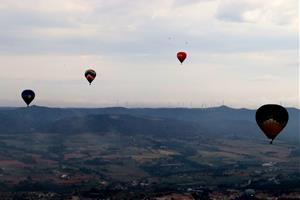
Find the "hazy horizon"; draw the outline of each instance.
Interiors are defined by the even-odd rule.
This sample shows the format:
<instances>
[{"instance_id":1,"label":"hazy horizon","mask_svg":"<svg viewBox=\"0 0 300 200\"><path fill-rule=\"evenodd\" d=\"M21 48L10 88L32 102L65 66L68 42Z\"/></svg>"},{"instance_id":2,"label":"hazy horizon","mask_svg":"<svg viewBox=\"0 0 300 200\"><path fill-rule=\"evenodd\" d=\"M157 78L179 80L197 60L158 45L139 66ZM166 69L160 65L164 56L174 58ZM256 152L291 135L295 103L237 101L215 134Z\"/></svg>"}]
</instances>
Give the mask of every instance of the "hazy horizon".
<instances>
[{"instance_id":1,"label":"hazy horizon","mask_svg":"<svg viewBox=\"0 0 300 200\"><path fill-rule=\"evenodd\" d=\"M213 109L223 107L227 107L231 109L238 109L255 110L259 108L261 106L255 107L237 107L224 104L214 105L206 105L204 104L200 106L196 106L174 105L146 105L148 106L142 105L131 105L129 104L121 105L93 106L52 106L40 105L32 104L34 105L26 106L0 106L0 109L7 108L12 108L10 109L16 108L16 109L20 108L24 108L37 107L44 108L57 109L55 108L62 109L98 109L115 108L136 109ZM299 110L299 108L297 107L290 106L286 106L282 104L278 104L288 109L295 109Z\"/></svg>"}]
</instances>

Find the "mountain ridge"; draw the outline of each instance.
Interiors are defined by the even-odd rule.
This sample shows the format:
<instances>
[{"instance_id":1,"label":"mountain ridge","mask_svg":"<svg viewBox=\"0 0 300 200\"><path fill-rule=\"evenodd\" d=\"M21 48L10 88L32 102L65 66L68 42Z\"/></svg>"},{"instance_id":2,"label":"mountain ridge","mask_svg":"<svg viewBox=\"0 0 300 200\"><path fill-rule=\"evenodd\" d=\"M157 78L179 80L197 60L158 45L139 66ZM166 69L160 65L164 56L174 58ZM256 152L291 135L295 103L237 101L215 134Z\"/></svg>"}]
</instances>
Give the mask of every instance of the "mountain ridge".
<instances>
[{"instance_id":1,"label":"mountain ridge","mask_svg":"<svg viewBox=\"0 0 300 200\"><path fill-rule=\"evenodd\" d=\"M227 106L223 106L210 108L132 108L118 107L96 108L55 108L36 106L20 107L5 109L0 109L0 134L13 133L31 133L35 132L50 133L81 133L88 132L99 133L108 132L113 130L125 134L148 134L160 137L172 136L181 137L187 135L225 136L234 135L244 137L256 137L261 136L261 132L257 126L255 120L255 110L243 108L232 108ZM288 108L290 119L286 128L280 136L280 138L286 139L291 141L299 139L299 116L300 110L295 108Z\"/></svg>"}]
</instances>

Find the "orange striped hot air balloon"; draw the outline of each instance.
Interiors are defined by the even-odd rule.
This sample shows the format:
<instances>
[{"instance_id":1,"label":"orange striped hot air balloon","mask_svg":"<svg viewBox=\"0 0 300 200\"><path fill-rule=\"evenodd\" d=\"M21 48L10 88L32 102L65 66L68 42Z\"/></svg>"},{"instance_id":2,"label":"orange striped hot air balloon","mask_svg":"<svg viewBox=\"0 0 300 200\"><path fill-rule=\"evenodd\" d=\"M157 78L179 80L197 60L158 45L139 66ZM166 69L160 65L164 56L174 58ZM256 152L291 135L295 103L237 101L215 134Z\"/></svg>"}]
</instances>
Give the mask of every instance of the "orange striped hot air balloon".
<instances>
[{"instance_id":1,"label":"orange striped hot air balloon","mask_svg":"<svg viewBox=\"0 0 300 200\"><path fill-rule=\"evenodd\" d=\"M273 104L262 105L257 111L256 114L256 121L258 125L265 135L270 139L271 139L270 143L272 144L273 141L277 136L285 127L288 121L289 115L288 116L288 111L283 107L279 105Z\"/></svg>"}]
</instances>

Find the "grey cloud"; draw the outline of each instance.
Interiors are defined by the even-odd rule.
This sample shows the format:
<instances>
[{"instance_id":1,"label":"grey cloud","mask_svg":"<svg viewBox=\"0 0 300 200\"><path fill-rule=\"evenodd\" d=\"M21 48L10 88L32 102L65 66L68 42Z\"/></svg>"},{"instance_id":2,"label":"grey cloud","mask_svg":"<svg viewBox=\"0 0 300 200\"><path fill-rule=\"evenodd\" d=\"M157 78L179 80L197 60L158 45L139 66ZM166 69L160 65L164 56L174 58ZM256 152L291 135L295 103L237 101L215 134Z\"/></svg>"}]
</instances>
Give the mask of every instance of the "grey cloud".
<instances>
[{"instance_id":1,"label":"grey cloud","mask_svg":"<svg viewBox=\"0 0 300 200\"><path fill-rule=\"evenodd\" d=\"M145 7L147 1L136 1L132 2L118 1L106 2L99 4L95 3L91 12L75 13L49 13L7 10L0 13L0 22L3 28L0 33L0 52L8 54L13 53L27 53L42 54L46 53L83 54L125 55L134 54L153 54L157 53L162 54L179 49L186 49L205 52L232 52L255 51L281 49L294 49L298 48L297 42L298 33L293 33L281 35L271 32L264 31L257 35L248 35L224 33L222 30L208 24L203 24L194 19L190 26L184 23L175 17L164 17L151 19L151 9L155 9L155 6ZM242 21L242 13L255 7L238 1L226 1L236 3L222 3L218 9L218 17L223 20ZM67 29L67 34L58 36L38 34L35 30L47 32L49 30L55 31L55 28ZM190 4L198 3L204 1L188 0L181 1L176 0L172 3L177 4L183 3ZM91 25L92 29L95 33L91 35L85 34L85 25ZM200 34L190 34L190 29L197 30ZM77 31L81 31L82 35L72 35ZM128 26L133 27L133 30L129 30ZM187 40L188 44L184 44Z\"/></svg>"},{"instance_id":2,"label":"grey cloud","mask_svg":"<svg viewBox=\"0 0 300 200\"><path fill-rule=\"evenodd\" d=\"M173 0L173 6L177 7L178 6L186 6L194 4L197 4L203 2L208 2L217 1L215 0Z\"/></svg>"},{"instance_id":3,"label":"grey cloud","mask_svg":"<svg viewBox=\"0 0 300 200\"><path fill-rule=\"evenodd\" d=\"M284 49L298 49L297 41L299 36L295 33L283 35L273 35L270 33L261 34L254 36L240 35L236 35L228 33L224 33L219 30L202 30L207 34L197 35L190 35L186 29L178 30L176 26L172 26L168 20L152 20L138 27L137 30L128 33L129 40L117 40L94 36L88 37L77 36L69 37L68 36L59 38L37 36L26 31L16 32L0 32L0 40L1 44L0 49L0 53L27 53L42 54L47 53L78 54L95 54L127 56L131 54L158 54L163 55L169 52L181 49L186 49L201 52L245 52Z\"/></svg>"},{"instance_id":4,"label":"grey cloud","mask_svg":"<svg viewBox=\"0 0 300 200\"><path fill-rule=\"evenodd\" d=\"M243 16L244 12L251 10L255 8L253 5L249 4L248 4L244 1L225 1L225 3L221 2L217 10L216 17L217 19L225 21L234 22L246 22L246 21Z\"/></svg>"},{"instance_id":5,"label":"grey cloud","mask_svg":"<svg viewBox=\"0 0 300 200\"><path fill-rule=\"evenodd\" d=\"M58 15L48 15L41 13L25 11L9 11L5 10L0 12L0 23L2 27L2 31L7 30L18 30L29 29L35 27L73 27L76 25L74 22L68 21L64 17L57 14Z\"/></svg>"},{"instance_id":6,"label":"grey cloud","mask_svg":"<svg viewBox=\"0 0 300 200\"><path fill-rule=\"evenodd\" d=\"M278 25L295 25L296 21L298 21L298 9L297 11L298 3L296 0L289 0L280 2L268 0L264 1L259 1L255 0L251 1L247 0L223 0L225 1L220 1L215 17L220 20L225 21L232 22L255 23L266 23Z\"/></svg>"}]
</instances>

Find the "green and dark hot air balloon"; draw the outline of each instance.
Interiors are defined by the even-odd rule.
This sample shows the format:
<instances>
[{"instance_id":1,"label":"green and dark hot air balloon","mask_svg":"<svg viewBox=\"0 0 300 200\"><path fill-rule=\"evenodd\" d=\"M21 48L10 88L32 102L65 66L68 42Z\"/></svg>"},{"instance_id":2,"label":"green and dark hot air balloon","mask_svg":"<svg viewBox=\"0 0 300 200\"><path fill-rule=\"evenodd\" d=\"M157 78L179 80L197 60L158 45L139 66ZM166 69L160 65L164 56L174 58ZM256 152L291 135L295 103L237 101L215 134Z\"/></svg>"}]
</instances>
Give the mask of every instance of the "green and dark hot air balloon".
<instances>
[{"instance_id":1,"label":"green and dark hot air balloon","mask_svg":"<svg viewBox=\"0 0 300 200\"><path fill-rule=\"evenodd\" d=\"M246 197L254 197L255 195L255 190L253 189L246 189L244 193Z\"/></svg>"},{"instance_id":2,"label":"green and dark hot air balloon","mask_svg":"<svg viewBox=\"0 0 300 200\"><path fill-rule=\"evenodd\" d=\"M94 70L90 69L88 69L87 71L86 69L85 76L89 83L91 86L91 84L96 77L96 72Z\"/></svg>"}]
</instances>

